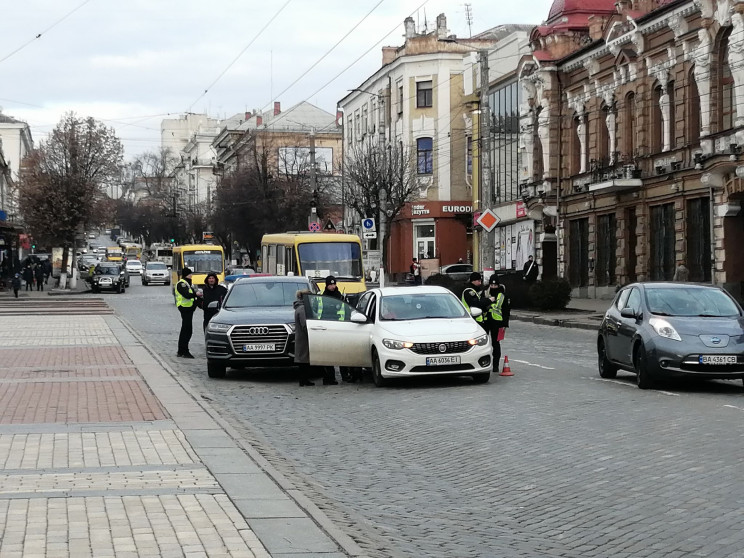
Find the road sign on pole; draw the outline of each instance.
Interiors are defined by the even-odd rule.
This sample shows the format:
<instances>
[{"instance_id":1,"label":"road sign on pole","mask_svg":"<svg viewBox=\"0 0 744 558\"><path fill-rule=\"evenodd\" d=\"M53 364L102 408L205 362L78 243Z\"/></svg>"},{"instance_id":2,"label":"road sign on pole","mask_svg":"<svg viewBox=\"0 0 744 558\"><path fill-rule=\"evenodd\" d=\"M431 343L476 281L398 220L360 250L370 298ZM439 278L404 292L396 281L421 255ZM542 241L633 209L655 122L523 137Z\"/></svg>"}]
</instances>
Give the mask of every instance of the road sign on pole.
<instances>
[{"instance_id":1,"label":"road sign on pole","mask_svg":"<svg viewBox=\"0 0 744 558\"><path fill-rule=\"evenodd\" d=\"M481 225L485 231L490 232L496 227L501 220L491 209L485 209L481 214L476 220L477 224Z\"/></svg>"},{"instance_id":2,"label":"road sign on pole","mask_svg":"<svg viewBox=\"0 0 744 558\"><path fill-rule=\"evenodd\" d=\"M362 225L365 232L368 231L376 231L376 226L375 219L371 218L366 218L362 220Z\"/></svg>"},{"instance_id":3,"label":"road sign on pole","mask_svg":"<svg viewBox=\"0 0 744 558\"><path fill-rule=\"evenodd\" d=\"M377 232L375 231L363 231L363 238L366 239L376 239L377 237Z\"/></svg>"},{"instance_id":4,"label":"road sign on pole","mask_svg":"<svg viewBox=\"0 0 744 558\"><path fill-rule=\"evenodd\" d=\"M319 232L320 230L320 225L317 221L313 221L308 224L309 231L314 232Z\"/></svg>"}]
</instances>

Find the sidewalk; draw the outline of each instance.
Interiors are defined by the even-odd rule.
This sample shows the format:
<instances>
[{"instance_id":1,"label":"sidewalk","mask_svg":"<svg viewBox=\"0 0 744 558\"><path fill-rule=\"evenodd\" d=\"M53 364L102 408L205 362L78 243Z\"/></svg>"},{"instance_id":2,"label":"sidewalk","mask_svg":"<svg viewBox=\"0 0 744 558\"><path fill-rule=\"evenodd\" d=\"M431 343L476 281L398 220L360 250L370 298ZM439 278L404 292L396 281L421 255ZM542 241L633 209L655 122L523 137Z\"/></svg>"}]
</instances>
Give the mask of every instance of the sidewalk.
<instances>
[{"instance_id":1,"label":"sidewalk","mask_svg":"<svg viewBox=\"0 0 744 558\"><path fill-rule=\"evenodd\" d=\"M211 408L178 382L177 373L150 351L134 331L112 313L101 297L52 297L39 292L17 299L0 292L0 557L120 556L197 556L338 558L363 555L360 548L251 447L243 445L232 429Z\"/></svg>"},{"instance_id":2,"label":"sidewalk","mask_svg":"<svg viewBox=\"0 0 744 558\"><path fill-rule=\"evenodd\" d=\"M511 311L511 320L526 321L538 324L592 330L597 330L607 309L613 301L604 299L572 299L565 310L548 311L516 309Z\"/></svg>"}]
</instances>

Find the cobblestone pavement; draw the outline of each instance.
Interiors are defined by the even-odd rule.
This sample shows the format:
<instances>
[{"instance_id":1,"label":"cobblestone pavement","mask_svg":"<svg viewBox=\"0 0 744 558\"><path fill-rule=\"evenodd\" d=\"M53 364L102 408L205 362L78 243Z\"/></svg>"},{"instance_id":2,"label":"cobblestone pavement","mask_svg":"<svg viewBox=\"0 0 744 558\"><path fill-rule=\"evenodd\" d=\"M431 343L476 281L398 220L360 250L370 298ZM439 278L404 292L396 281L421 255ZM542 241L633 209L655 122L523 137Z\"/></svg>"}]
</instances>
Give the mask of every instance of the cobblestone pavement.
<instances>
[{"instance_id":1,"label":"cobblestone pavement","mask_svg":"<svg viewBox=\"0 0 744 558\"><path fill-rule=\"evenodd\" d=\"M154 349L173 363L181 379L189 384L276 468L289 478L371 556L452 557L724 557L744 556L744 532L739 528L744 511L744 475L740 426L744 411L744 398L740 382L671 383L653 391L637 390L632 375L619 374L617 380L600 380L596 371L595 332L554 327L514 321L502 346L516 375L512 378L494 377L488 385L473 385L467 380L424 380L400 382L389 389L377 389L370 383L298 388L292 371L230 371L226 380L208 380L202 342L196 332L190 348L198 359L188 362L175 358L178 318L167 290L140 289L134 284L125 297L117 297L112 303Z\"/></svg>"},{"instance_id":2,"label":"cobblestone pavement","mask_svg":"<svg viewBox=\"0 0 744 558\"><path fill-rule=\"evenodd\" d=\"M135 348L121 346L109 323L101 315L34 315L6 314L0 321L0 557L211 556L263 558L270 554L204 463L145 381L128 354Z\"/></svg>"}]
</instances>

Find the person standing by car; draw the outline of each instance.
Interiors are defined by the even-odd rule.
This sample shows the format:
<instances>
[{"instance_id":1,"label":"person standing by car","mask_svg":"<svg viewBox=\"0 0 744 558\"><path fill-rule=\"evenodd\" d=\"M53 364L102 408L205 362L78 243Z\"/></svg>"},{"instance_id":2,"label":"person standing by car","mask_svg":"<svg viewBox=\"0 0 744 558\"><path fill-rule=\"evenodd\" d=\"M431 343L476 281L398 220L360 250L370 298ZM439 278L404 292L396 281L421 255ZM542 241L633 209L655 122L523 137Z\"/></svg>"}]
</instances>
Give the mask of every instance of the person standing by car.
<instances>
[{"instance_id":1,"label":"person standing by car","mask_svg":"<svg viewBox=\"0 0 744 558\"><path fill-rule=\"evenodd\" d=\"M504 338L504 330L506 322L504 316L506 302L505 291L505 287L501 285L495 273L489 279L489 287L485 294L485 298L490 302L489 307L485 322L487 331L489 331L491 338L494 370L498 370L500 365L501 353L500 341Z\"/></svg>"},{"instance_id":2,"label":"person standing by car","mask_svg":"<svg viewBox=\"0 0 744 558\"><path fill-rule=\"evenodd\" d=\"M192 270L187 267L183 267L181 274L181 278L177 283L175 289L176 305L181 315L181 327L178 342L178 352L176 356L186 358L194 358L189 349L189 344L193 330L193 316L196 306L197 294L191 283Z\"/></svg>"},{"instance_id":3,"label":"person standing by car","mask_svg":"<svg viewBox=\"0 0 744 558\"><path fill-rule=\"evenodd\" d=\"M490 301L481 297L482 283L482 277L480 273L475 271L470 274L470 279L462 293L461 301L468 311L473 307L480 308L485 313L490 305ZM485 316L482 314L474 318L477 323L487 331L485 323Z\"/></svg>"},{"instance_id":4,"label":"person standing by car","mask_svg":"<svg viewBox=\"0 0 744 558\"><path fill-rule=\"evenodd\" d=\"M299 367L299 386L313 386L314 382L310 381L310 374L311 370L309 356L309 342L304 301L303 297L307 294L311 294L309 290L299 290L296 294L296 299L293 304L294 309L295 329L295 348L294 361Z\"/></svg>"},{"instance_id":5,"label":"person standing by car","mask_svg":"<svg viewBox=\"0 0 744 558\"><path fill-rule=\"evenodd\" d=\"M325 288L320 301L321 305L319 312L321 319L330 320L343 321L345 315L344 300L343 294L338 290L336 278L332 275L328 275L325 280ZM324 371L323 385L337 385L338 383L335 378L335 367L331 366L325 366ZM346 371L342 371L342 379L343 377ZM330 299L335 300L327 300L324 304L324 299Z\"/></svg>"},{"instance_id":6,"label":"person standing by car","mask_svg":"<svg viewBox=\"0 0 744 558\"><path fill-rule=\"evenodd\" d=\"M219 284L216 272L209 272L206 277L205 282L205 286L203 290L203 295L200 301L203 311L203 328L205 331L210 320L219 310L227 293L227 288ZM217 308L209 308L210 302L218 302Z\"/></svg>"}]
</instances>

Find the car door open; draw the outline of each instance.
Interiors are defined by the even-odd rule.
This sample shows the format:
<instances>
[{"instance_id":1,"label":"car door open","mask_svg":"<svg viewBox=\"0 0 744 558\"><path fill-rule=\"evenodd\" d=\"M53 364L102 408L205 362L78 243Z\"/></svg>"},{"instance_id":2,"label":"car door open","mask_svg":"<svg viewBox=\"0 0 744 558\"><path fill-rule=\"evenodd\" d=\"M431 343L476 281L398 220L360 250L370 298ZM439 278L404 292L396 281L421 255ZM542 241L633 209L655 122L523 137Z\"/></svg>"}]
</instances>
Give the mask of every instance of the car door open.
<instances>
[{"instance_id":1,"label":"car door open","mask_svg":"<svg viewBox=\"0 0 744 558\"><path fill-rule=\"evenodd\" d=\"M365 316L343 301L326 296L306 294L303 298L304 302L308 332L310 359L310 365L361 367L371 367L370 337L372 325Z\"/></svg>"}]
</instances>

